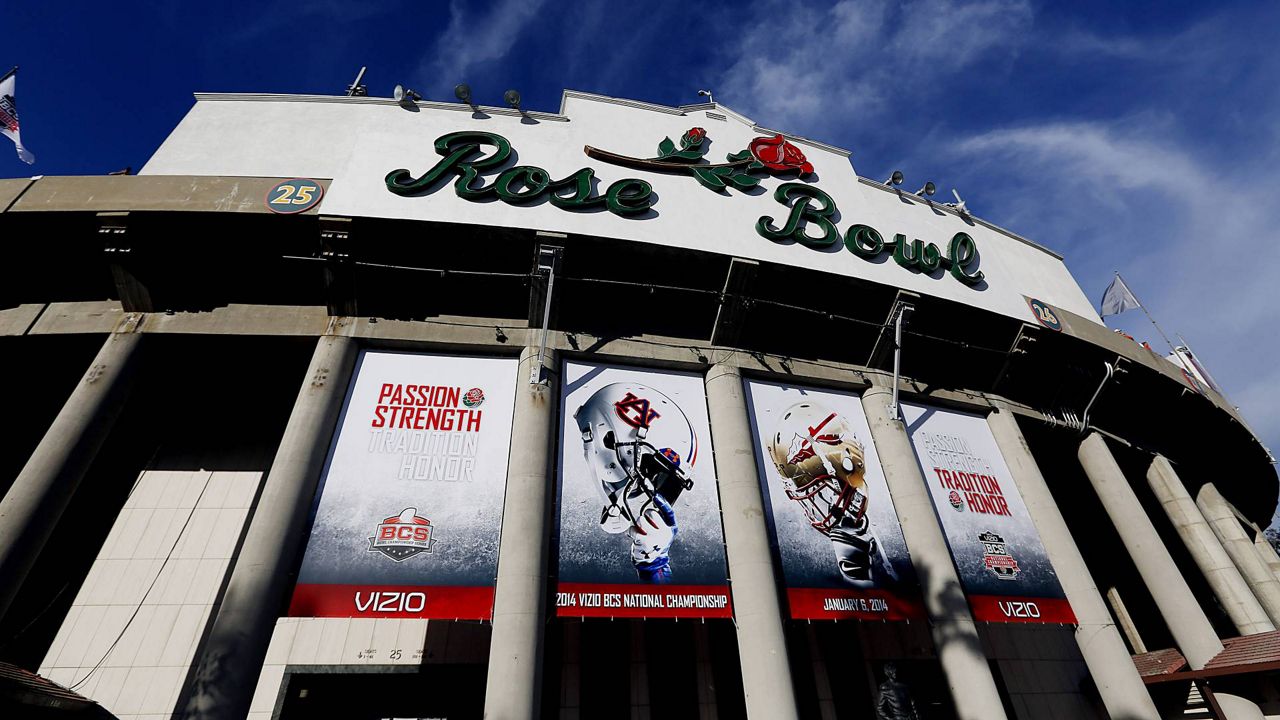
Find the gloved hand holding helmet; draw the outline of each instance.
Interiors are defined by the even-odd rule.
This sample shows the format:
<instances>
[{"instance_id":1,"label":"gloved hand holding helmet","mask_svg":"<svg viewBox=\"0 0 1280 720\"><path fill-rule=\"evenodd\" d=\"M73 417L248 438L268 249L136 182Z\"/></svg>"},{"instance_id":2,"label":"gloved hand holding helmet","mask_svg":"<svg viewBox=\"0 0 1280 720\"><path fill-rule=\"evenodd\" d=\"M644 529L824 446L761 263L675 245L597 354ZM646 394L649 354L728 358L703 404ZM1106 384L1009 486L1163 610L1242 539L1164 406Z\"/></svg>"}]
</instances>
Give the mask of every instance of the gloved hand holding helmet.
<instances>
[{"instance_id":1,"label":"gloved hand holding helmet","mask_svg":"<svg viewBox=\"0 0 1280 720\"><path fill-rule=\"evenodd\" d=\"M637 383L612 383L597 390L574 414L583 442L584 456L603 500L599 527L609 534L627 533L632 541L631 558L640 578L647 582L661 583L671 581L670 550L678 529L673 506L681 492L694 486L689 474L697 456L697 438L685 414L670 398L656 390Z\"/></svg>"},{"instance_id":2,"label":"gloved hand holding helmet","mask_svg":"<svg viewBox=\"0 0 1280 720\"><path fill-rule=\"evenodd\" d=\"M651 583L663 584L671 582L671 573L669 553L671 545L679 531L674 511L662 494L658 493L653 496L653 505L642 512L638 520L628 531L632 540L631 557L640 579Z\"/></svg>"}]
</instances>

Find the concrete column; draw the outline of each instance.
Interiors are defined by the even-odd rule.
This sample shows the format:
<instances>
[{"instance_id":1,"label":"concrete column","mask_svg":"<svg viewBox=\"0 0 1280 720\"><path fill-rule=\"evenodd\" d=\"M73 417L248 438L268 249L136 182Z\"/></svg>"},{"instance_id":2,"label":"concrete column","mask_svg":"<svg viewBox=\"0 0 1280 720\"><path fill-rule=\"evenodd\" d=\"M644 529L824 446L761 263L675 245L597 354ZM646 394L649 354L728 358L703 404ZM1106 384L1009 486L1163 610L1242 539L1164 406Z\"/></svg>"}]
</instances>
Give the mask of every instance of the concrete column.
<instances>
[{"instance_id":1,"label":"concrete column","mask_svg":"<svg viewBox=\"0 0 1280 720\"><path fill-rule=\"evenodd\" d=\"M358 353L355 342L347 337L325 336L319 339L238 555L219 610L211 628L193 682L190 697L179 717L195 720L238 720L246 715L276 621L292 582L292 575L306 538L308 514Z\"/></svg>"},{"instance_id":2,"label":"concrete column","mask_svg":"<svg viewBox=\"0 0 1280 720\"><path fill-rule=\"evenodd\" d=\"M1277 555L1276 551L1266 537L1264 532L1258 532L1255 537L1254 543L1255 549L1265 565L1269 569L1273 576L1280 578L1280 555Z\"/></svg>"},{"instance_id":3,"label":"concrete column","mask_svg":"<svg viewBox=\"0 0 1280 720\"><path fill-rule=\"evenodd\" d=\"M785 720L799 718L785 640L781 610L754 452L755 440L751 434L741 375L736 367L718 364L710 369L705 382L720 496L746 707L749 718Z\"/></svg>"},{"instance_id":4,"label":"concrete column","mask_svg":"<svg viewBox=\"0 0 1280 720\"><path fill-rule=\"evenodd\" d=\"M1132 661L1131 657L1083 558L1012 413L1005 408L988 416L988 422L1001 453L1010 470L1078 622L1075 635L1081 654L1098 689L1104 705L1112 718L1159 720L1160 716Z\"/></svg>"},{"instance_id":5,"label":"concrete column","mask_svg":"<svg viewBox=\"0 0 1280 720\"><path fill-rule=\"evenodd\" d=\"M1275 630L1275 626L1207 522L1168 460L1156 454L1147 472L1147 481L1196 564L1239 633L1245 635ZM1244 547L1245 552L1256 555L1252 547Z\"/></svg>"},{"instance_id":6,"label":"concrete column","mask_svg":"<svg viewBox=\"0 0 1280 720\"><path fill-rule=\"evenodd\" d=\"M132 383L141 335L132 332L110 334L88 369L67 400L0 504L0 596L0 618L5 614L118 417Z\"/></svg>"},{"instance_id":7,"label":"concrete column","mask_svg":"<svg viewBox=\"0 0 1280 720\"><path fill-rule=\"evenodd\" d=\"M1274 625L1280 624L1280 581L1267 567L1259 556L1251 538L1247 535L1229 504L1213 483L1207 483L1199 489L1196 501L1197 505L1225 550Z\"/></svg>"},{"instance_id":8,"label":"concrete column","mask_svg":"<svg viewBox=\"0 0 1280 720\"><path fill-rule=\"evenodd\" d=\"M1128 641L1130 646L1135 654L1145 654L1148 650L1117 588L1113 586L1109 588L1106 594L1106 599L1116 619L1121 631Z\"/></svg>"},{"instance_id":9,"label":"concrete column","mask_svg":"<svg viewBox=\"0 0 1280 720\"><path fill-rule=\"evenodd\" d=\"M1088 478L1175 639L1193 669L1201 669L1207 661L1220 652L1223 647L1215 632L1183 578L1181 570L1165 550L1163 543L1102 437L1091 432L1079 446L1078 457Z\"/></svg>"},{"instance_id":10,"label":"concrete column","mask_svg":"<svg viewBox=\"0 0 1280 720\"><path fill-rule=\"evenodd\" d=\"M520 357L504 507L520 509L503 513L484 715L491 720L533 719L539 715L540 703L543 633L546 623L546 594L548 543L554 512L551 501L554 435L559 377L555 353L548 352L544 361L545 387L529 385L528 379L539 358L537 347L526 348Z\"/></svg>"},{"instance_id":11,"label":"concrete column","mask_svg":"<svg viewBox=\"0 0 1280 720\"><path fill-rule=\"evenodd\" d=\"M1224 648L1212 626L1183 578L1181 571L1164 548L1163 543L1102 437L1092 431L1079 446L1078 457L1088 478L1174 638L1192 669L1199 670ZM1261 720L1263 716L1256 704L1237 696L1222 694L1217 696L1227 720Z\"/></svg>"},{"instance_id":12,"label":"concrete column","mask_svg":"<svg viewBox=\"0 0 1280 720\"><path fill-rule=\"evenodd\" d=\"M904 425L890 416L891 388L877 385L863 393L862 402L871 432L915 570L920 579L932 635L958 718L962 720L997 720L1006 718L1002 702L953 563L947 543L936 516L919 463Z\"/></svg>"}]
</instances>

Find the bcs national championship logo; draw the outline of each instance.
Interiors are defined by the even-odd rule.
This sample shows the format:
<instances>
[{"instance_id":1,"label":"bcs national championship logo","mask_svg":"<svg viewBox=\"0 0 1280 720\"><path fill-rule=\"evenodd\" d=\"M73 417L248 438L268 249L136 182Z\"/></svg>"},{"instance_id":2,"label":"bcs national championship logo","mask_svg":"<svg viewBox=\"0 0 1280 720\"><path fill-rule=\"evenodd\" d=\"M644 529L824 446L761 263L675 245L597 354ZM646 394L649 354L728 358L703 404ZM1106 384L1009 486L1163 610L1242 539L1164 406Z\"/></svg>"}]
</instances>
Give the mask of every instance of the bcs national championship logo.
<instances>
[{"instance_id":1,"label":"bcs national championship logo","mask_svg":"<svg viewBox=\"0 0 1280 720\"><path fill-rule=\"evenodd\" d=\"M369 552L378 552L395 561L400 562L424 552L431 553L435 541L432 537L433 527L429 520L416 514L416 508L409 507L403 510L399 515L386 518L377 525L374 536L369 538L370 543Z\"/></svg>"},{"instance_id":2,"label":"bcs national championship logo","mask_svg":"<svg viewBox=\"0 0 1280 720\"><path fill-rule=\"evenodd\" d=\"M984 567L1002 580L1015 580L1020 571L1017 561L1009 553L1003 537L991 532L983 532L977 536L983 547L983 557Z\"/></svg>"}]
</instances>

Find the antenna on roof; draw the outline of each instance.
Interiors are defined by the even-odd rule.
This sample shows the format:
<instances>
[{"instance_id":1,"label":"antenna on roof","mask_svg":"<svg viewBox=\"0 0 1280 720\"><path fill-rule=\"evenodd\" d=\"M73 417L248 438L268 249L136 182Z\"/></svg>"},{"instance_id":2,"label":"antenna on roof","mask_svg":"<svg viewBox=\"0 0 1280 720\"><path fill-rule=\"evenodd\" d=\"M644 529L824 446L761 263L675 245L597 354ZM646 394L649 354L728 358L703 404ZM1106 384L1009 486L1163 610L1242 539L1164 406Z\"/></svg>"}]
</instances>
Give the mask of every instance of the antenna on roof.
<instances>
[{"instance_id":1,"label":"antenna on roof","mask_svg":"<svg viewBox=\"0 0 1280 720\"><path fill-rule=\"evenodd\" d=\"M362 66L353 83L348 86L346 96L350 97L361 96L359 97L367 96L367 87L361 82L368 66Z\"/></svg>"}]
</instances>

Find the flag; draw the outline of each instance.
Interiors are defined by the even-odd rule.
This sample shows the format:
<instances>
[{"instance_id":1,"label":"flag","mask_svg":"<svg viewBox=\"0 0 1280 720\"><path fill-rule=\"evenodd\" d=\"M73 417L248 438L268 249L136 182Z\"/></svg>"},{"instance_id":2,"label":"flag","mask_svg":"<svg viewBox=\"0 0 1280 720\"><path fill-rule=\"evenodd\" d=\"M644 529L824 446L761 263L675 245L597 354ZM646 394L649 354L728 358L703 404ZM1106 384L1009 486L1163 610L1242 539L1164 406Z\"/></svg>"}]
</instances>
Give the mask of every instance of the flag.
<instances>
[{"instance_id":1,"label":"flag","mask_svg":"<svg viewBox=\"0 0 1280 720\"><path fill-rule=\"evenodd\" d=\"M1100 316L1104 317L1119 314L1125 311L1141 307L1140 303L1117 273L1114 279L1105 292L1101 302Z\"/></svg>"},{"instance_id":2,"label":"flag","mask_svg":"<svg viewBox=\"0 0 1280 720\"><path fill-rule=\"evenodd\" d=\"M14 141L19 158L28 164L34 164L35 156L23 146L20 136L19 122L15 99L15 84L17 67L0 78L0 134Z\"/></svg>"}]
</instances>

